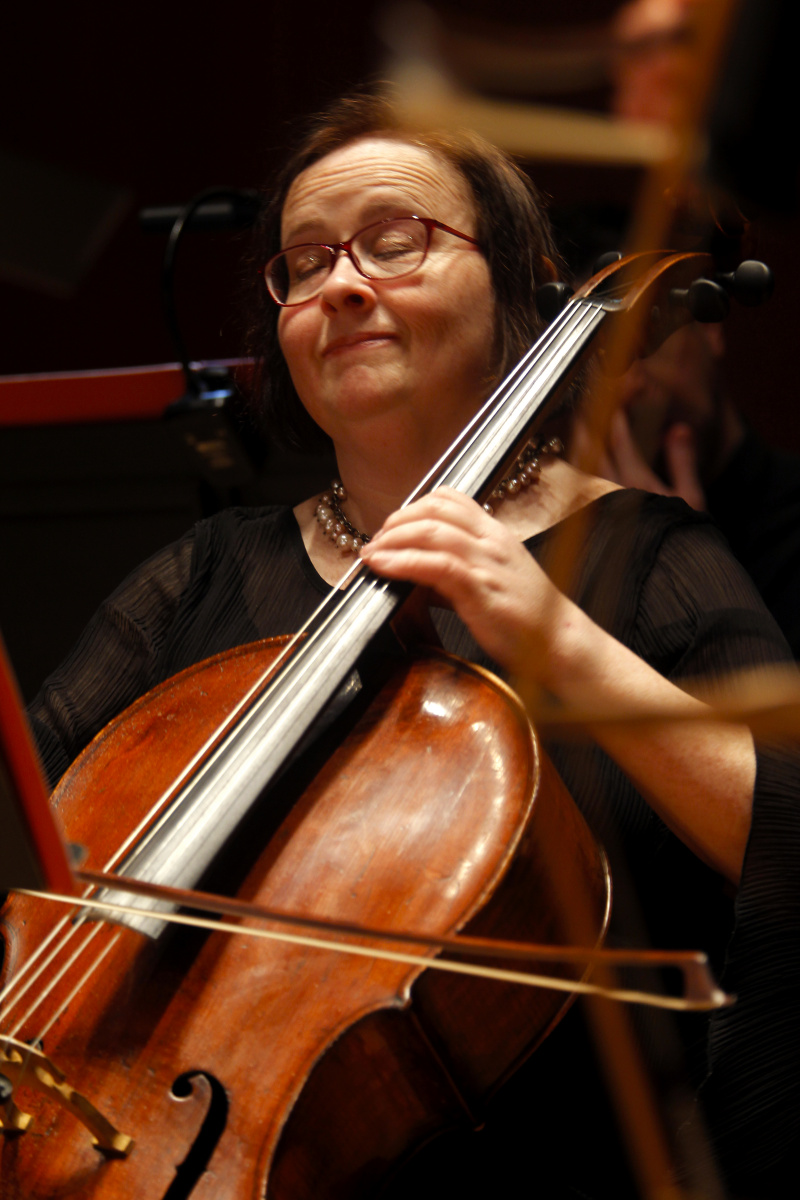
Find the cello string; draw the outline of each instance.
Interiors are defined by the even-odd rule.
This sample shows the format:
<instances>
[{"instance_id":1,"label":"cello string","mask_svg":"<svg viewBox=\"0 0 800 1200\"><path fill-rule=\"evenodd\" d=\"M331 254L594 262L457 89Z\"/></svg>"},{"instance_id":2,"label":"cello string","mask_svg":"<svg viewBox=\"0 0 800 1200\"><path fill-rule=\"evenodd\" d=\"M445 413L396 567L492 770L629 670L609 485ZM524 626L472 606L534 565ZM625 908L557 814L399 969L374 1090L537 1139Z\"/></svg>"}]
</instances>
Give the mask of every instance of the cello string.
<instances>
[{"instance_id":1,"label":"cello string","mask_svg":"<svg viewBox=\"0 0 800 1200\"><path fill-rule=\"evenodd\" d=\"M73 933L77 934L82 926L87 935L80 946L74 949L70 957L48 981L46 986L37 996L35 1001L6 1036L16 1037L24 1025L46 1001L53 990L90 944L99 934L109 932L109 924L97 924L89 931L86 927L86 918L79 916L72 931L61 943L22 988L17 989L18 993L4 1011L3 1016L7 1017L45 970L50 967L59 951L65 949ZM121 933L118 929L86 970L62 1003L32 1040L32 1045L42 1041L45 1035L61 1016L71 1002L86 985L95 973L108 953L119 940ZM70 918L68 914L51 933L51 937ZM87 888L81 900L86 901L91 888ZM73 896L73 906L78 909Z\"/></svg>"},{"instance_id":2,"label":"cello string","mask_svg":"<svg viewBox=\"0 0 800 1200\"><path fill-rule=\"evenodd\" d=\"M205 761L179 797L165 809L157 823L124 861L122 872L153 881L176 882L184 888L193 886L242 818L262 794L267 782L279 772L328 701L347 678L367 641L390 616L400 598L391 584L372 575L354 594L349 614L364 612L365 620L340 621L305 643L303 655L291 660L275 686L268 686L224 742Z\"/></svg>"},{"instance_id":3,"label":"cello string","mask_svg":"<svg viewBox=\"0 0 800 1200\"><path fill-rule=\"evenodd\" d=\"M0 992L0 1006L13 993L25 976L35 965L39 957L46 949L50 943L61 931L70 919L68 915L61 918L32 954L26 960L19 969Z\"/></svg>"},{"instance_id":4,"label":"cello string","mask_svg":"<svg viewBox=\"0 0 800 1200\"><path fill-rule=\"evenodd\" d=\"M4 1020L9 1016L31 988L47 970L51 969L59 954L67 950L70 942L82 929L86 935L81 945L72 952L72 959L57 974L56 979L62 978L64 972L94 938L101 927L96 927L91 932L85 929L85 918L79 918L69 931L51 950L50 954L34 969L37 962L55 937L63 931L63 927L74 919L67 914L51 931L37 949L27 960L0 996L0 1002L3 1006L1 1015ZM37 1001L45 999L53 984L52 979L43 991L37 995ZM87 888L83 896L87 897L91 889Z\"/></svg>"},{"instance_id":5,"label":"cello string","mask_svg":"<svg viewBox=\"0 0 800 1200\"><path fill-rule=\"evenodd\" d=\"M30 970L34 968L40 956L44 954L50 944L63 930L65 925L71 922L72 927L62 942L53 948L49 958L38 968L37 977L52 963L57 954L67 946L70 940L84 924L83 920L74 920L67 914L55 925L15 973L13 977L0 993L0 1005L7 998L13 995ZM80 899L73 897L77 910L81 907L81 901L87 898L95 886L88 882Z\"/></svg>"},{"instance_id":6,"label":"cello string","mask_svg":"<svg viewBox=\"0 0 800 1200\"><path fill-rule=\"evenodd\" d=\"M88 983L102 962L119 941L122 934L122 930L118 930L109 940L106 946L92 965L77 982L70 993L66 996L63 1003L40 1029L36 1041L42 1042L53 1026L66 1010L79 993Z\"/></svg>"},{"instance_id":7,"label":"cello string","mask_svg":"<svg viewBox=\"0 0 800 1200\"><path fill-rule=\"evenodd\" d=\"M59 982L84 951L98 935L103 927L98 925L88 933L80 945L73 949L66 961L62 963L51 978L47 982L43 990L36 995L33 1005L27 1010L22 1018L17 1018L17 1022L12 1031L13 1036L17 1034L20 1024L29 1019L39 1003L44 1002L51 992L53 987ZM7 1016L18 1006L30 989L32 985L38 981L43 971L52 965L52 961L41 966L14 998L3 1015Z\"/></svg>"},{"instance_id":8,"label":"cello string","mask_svg":"<svg viewBox=\"0 0 800 1200\"><path fill-rule=\"evenodd\" d=\"M563 342L566 326L574 326L585 319L588 307L571 300L565 308L548 327L528 353L524 356L506 379L459 434L456 440L431 468L403 503L404 508L424 493L434 489L442 480L450 467L460 465L466 454L472 451L490 423L510 401L517 387L533 374L534 366L541 368L541 361L548 357L557 339L556 356ZM526 380L531 388L540 382L540 376ZM569 332L574 341L575 329L571 328ZM556 357L556 369L561 361ZM562 354L561 359L568 357Z\"/></svg>"},{"instance_id":9,"label":"cello string","mask_svg":"<svg viewBox=\"0 0 800 1200\"><path fill-rule=\"evenodd\" d=\"M121 938L121 931L117 931L109 940L105 948L94 962L73 987L62 1003L33 1037L29 1039L31 1051L37 1046L41 1047L48 1033L89 981L105 957ZM51 980L44 993L38 995L36 1001L17 1023L10 1034L0 1035L0 1043L4 1036L18 1040L18 1035L26 1023L43 1003L52 989L60 980L88 943L100 929L109 930L107 926L97 926L92 934L77 951L55 979Z\"/></svg>"},{"instance_id":10,"label":"cello string","mask_svg":"<svg viewBox=\"0 0 800 1200\"><path fill-rule=\"evenodd\" d=\"M107 872L132 847L143 831L152 824L149 837L159 828L159 815L164 816L162 810L169 802L171 797L177 798L176 793L193 771L235 721L238 715L268 678L270 674L281 665L289 651L296 644L303 631L298 631L289 641L283 649L275 662L268 667L234 707L228 715L207 738L179 774L157 798L135 827L107 860L104 868Z\"/></svg>"},{"instance_id":11,"label":"cello string","mask_svg":"<svg viewBox=\"0 0 800 1200\"><path fill-rule=\"evenodd\" d=\"M27 1020L36 1010L37 1004L45 1000L54 986L100 932L108 926L95 925L90 931L87 926L86 918L81 916L75 917L67 913L53 928L23 965L0 995L0 1004L4 1004L2 1014L3 1020L8 1017L30 989L48 969L52 969L53 965L59 954L67 950L71 941L82 931L85 935L81 945L72 951L72 956L48 982L44 990L37 995L37 1003L30 1008L22 1020ZM37 962L45 952L53 939L63 932L64 926L71 922L71 928L51 950L50 954L35 969ZM93 888L89 884L84 890L81 902L86 900ZM73 896L73 905L77 913L83 906ZM92 973L98 964L99 960L90 969ZM19 1021L13 1033L19 1029Z\"/></svg>"},{"instance_id":12,"label":"cello string","mask_svg":"<svg viewBox=\"0 0 800 1200\"><path fill-rule=\"evenodd\" d=\"M503 428L520 421L526 412L526 423L521 433L519 427L514 442L529 436L533 422L545 403L557 391L556 384L563 379L578 342L607 315L604 309L593 304L573 300L546 332L555 331L537 360L538 372L534 378L520 371L514 371L504 387L507 394L497 403L494 395L468 425L450 449L429 472L402 505L406 506L425 492L447 483L468 494L480 488L479 479L469 479L468 471L476 472L475 464L467 455L483 454L480 445L490 432L497 442ZM532 401L531 390L544 391L549 385L552 393L541 397L534 413L527 413ZM509 459L508 454L499 470L507 469ZM558 342L554 352L550 353L557 334Z\"/></svg>"}]
</instances>

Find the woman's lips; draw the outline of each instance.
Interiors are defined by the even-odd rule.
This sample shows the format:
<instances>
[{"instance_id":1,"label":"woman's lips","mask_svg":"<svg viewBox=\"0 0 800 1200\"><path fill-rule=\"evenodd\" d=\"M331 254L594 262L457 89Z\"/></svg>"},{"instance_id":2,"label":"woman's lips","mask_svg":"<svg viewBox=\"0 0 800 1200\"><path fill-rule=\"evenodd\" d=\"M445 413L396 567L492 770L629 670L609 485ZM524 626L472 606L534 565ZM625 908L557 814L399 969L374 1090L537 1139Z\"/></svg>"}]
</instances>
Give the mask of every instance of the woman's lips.
<instances>
[{"instance_id":1,"label":"woman's lips","mask_svg":"<svg viewBox=\"0 0 800 1200\"><path fill-rule=\"evenodd\" d=\"M326 345L322 352L323 358L353 350L361 347L384 344L390 341L396 340L396 334L380 331L368 331L362 333L346 335L335 339Z\"/></svg>"}]
</instances>

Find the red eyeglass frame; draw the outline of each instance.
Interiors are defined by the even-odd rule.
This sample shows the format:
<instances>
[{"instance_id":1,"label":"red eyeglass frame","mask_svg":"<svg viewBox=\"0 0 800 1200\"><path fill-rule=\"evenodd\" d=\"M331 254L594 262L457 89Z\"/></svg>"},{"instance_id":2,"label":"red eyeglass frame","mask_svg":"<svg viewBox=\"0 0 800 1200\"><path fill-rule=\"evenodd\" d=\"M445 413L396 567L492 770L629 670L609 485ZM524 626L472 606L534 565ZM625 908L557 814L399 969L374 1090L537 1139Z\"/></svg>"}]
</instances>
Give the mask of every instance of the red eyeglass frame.
<instances>
[{"instance_id":1,"label":"red eyeglass frame","mask_svg":"<svg viewBox=\"0 0 800 1200\"><path fill-rule=\"evenodd\" d=\"M318 297L318 291L302 300L288 303L277 298L270 287L268 276L268 272L272 264L290 250L301 249L308 246L320 246L330 251L333 256L329 274L333 269L340 253L345 251L355 268L364 278L385 280L402 278L417 271L424 264L430 245L433 230L437 229L457 237L471 244L478 246L478 241L473 237L465 234L435 219L413 215L405 217L387 217L362 227L346 241L338 243L326 243L316 242L300 243L282 249L270 258L259 273L263 278L271 298L281 307L296 307ZM411 220L424 226L426 230L426 243L422 258L417 264L408 271L386 276L370 275L362 268L352 250L353 242L368 230L382 225ZM320 290L325 286L323 281Z\"/></svg>"}]
</instances>

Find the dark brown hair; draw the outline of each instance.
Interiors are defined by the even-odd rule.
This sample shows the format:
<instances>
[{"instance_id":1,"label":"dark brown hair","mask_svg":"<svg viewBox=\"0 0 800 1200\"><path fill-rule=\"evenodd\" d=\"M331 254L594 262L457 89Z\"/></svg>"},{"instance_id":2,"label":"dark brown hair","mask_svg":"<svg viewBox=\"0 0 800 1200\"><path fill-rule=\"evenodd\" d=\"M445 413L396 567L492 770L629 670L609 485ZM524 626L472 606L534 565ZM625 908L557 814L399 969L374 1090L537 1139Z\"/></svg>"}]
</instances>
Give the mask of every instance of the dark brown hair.
<instances>
[{"instance_id":1,"label":"dark brown hair","mask_svg":"<svg viewBox=\"0 0 800 1200\"><path fill-rule=\"evenodd\" d=\"M326 436L306 413L294 388L277 337L279 308L271 299L257 271L280 247L281 214L292 181L304 170L338 148L368 136L386 136L424 148L452 165L466 181L475 204L477 240L490 268L496 303L496 375L498 382L530 346L543 325L535 307L535 287L551 279L552 263L558 261L551 230L535 187L510 158L489 143L473 134L417 133L401 128L390 102L378 97L355 96L341 100L314 121L272 184L254 234L248 277L256 281L255 295L251 295L246 350L254 359L253 396L265 417L269 435L294 448L311 449L330 444Z\"/></svg>"}]
</instances>

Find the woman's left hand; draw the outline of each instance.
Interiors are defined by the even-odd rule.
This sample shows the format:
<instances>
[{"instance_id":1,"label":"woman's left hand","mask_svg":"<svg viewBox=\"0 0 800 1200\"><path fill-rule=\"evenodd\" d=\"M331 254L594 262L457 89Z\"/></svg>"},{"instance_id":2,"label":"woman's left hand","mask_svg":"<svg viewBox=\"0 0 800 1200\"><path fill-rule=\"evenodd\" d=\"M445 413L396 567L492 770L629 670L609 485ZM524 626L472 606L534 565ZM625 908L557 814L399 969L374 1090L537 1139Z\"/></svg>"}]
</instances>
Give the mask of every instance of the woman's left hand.
<instances>
[{"instance_id":1,"label":"woman's left hand","mask_svg":"<svg viewBox=\"0 0 800 1200\"><path fill-rule=\"evenodd\" d=\"M537 662L539 682L546 683L548 650L557 642L558 626L565 621L587 619L553 584L515 536L474 501L445 486L391 515L369 544L361 552L363 558L376 573L395 579L403 579L431 588L454 608L483 649L508 671L518 673L523 663Z\"/></svg>"}]
</instances>

